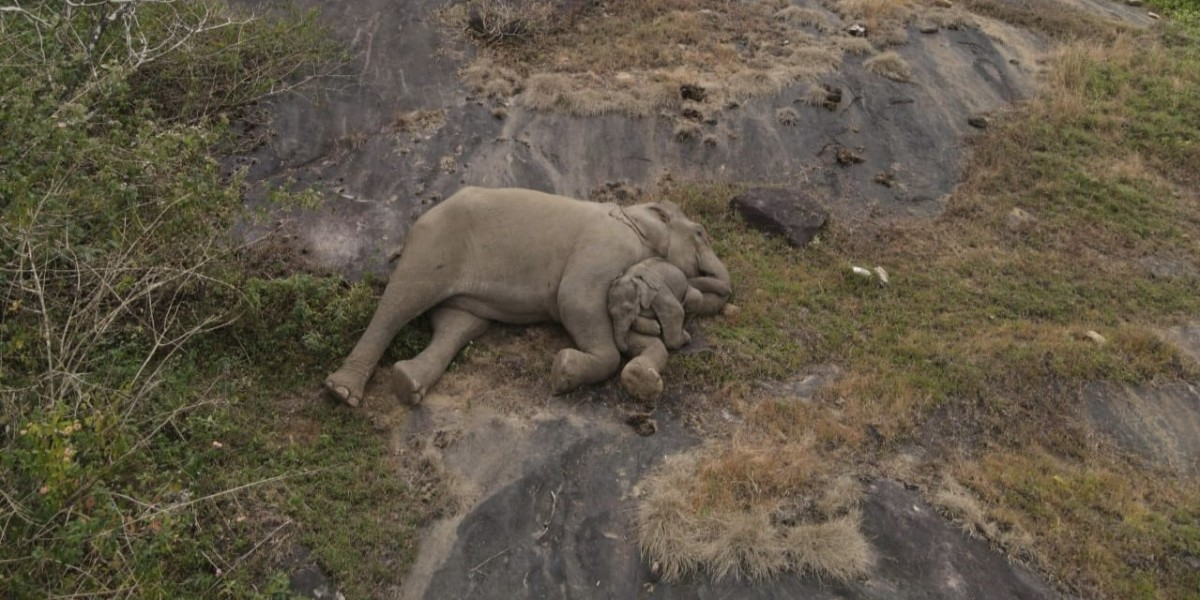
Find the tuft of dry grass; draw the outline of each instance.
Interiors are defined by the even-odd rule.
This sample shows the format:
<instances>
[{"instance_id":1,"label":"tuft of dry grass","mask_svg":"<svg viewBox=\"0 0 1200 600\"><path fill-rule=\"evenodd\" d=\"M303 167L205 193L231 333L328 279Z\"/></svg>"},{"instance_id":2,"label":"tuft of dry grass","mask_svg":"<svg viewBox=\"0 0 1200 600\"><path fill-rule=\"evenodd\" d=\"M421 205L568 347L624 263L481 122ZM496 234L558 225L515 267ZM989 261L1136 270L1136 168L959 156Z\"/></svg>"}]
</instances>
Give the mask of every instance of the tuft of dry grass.
<instances>
[{"instance_id":1,"label":"tuft of dry grass","mask_svg":"<svg viewBox=\"0 0 1200 600\"><path fill-rule=\"evenodd\" d=\"M1059 41L1111 41L1119 35L1133 33L1133 27L1100 16L1062 1L1045 2L1037 0L962 0L961 4L971 12L1044 34Z\"/></svg>"},{"instance_id":2,"label":"tuft of dry grass","mask_svg":"<svg viewBox=\"0 0 1200 600\"><path fill-rule=\"evenodd\" d=\"M807 105L817 107L823 107L827 103L829 95L829 91L821 85L814 83L810 83L806 88L800 99Z\"/></svg>"},{"instance_id":3,"label":"tuft of dry grass","mask_svg":"<svg viewBox=\"0 0 1200 600\"><path fill-rule=\"evenodd\" d=\"M730 101L776 93L794 83L829 72L840 65L843 52L835 14L768 1L731 3L718 0L652 0L643 2L623 2L607 5L604 13L585 10L577 14L574 25L547 32L518 44L485 44L463 75L469 87L485 97L502 98L520 94L520 102L534 109L563 111L584 116L616 112L642 118L676 107L680 101L682 86L697 86L705 90L704 105L721 108ZM459 28L471 18L467 8L460 6L442 12L443 20ZM817 39L806 30L814 27L829 39ZM861 45L852 43L853 51L862 52Z\"/></svg>"},{"instance_id":4,"label":"tuft of dry grass","mask_svg":"<svg viewBox=\"0 0 1200 600\"><path fill-rule=\"evenodd\" d=\"M558 17L557 3L553 0L470 0L465 4L466 22L466 31L475 38L486 44L517 43L546 35L555 31L564 25Z\"/></svg>"},{"instance_id":5,"label":"tuft of dry grass","mask_svg":"<svg viewBox=\"0 0 1200 600\"><path fill-rule=\"evenodd\" d=\"M798 113L792 107L783 107L776 110L776 120L781 125L789 127L797 125L800 120Z\"/></svg>"},{"instance_id":6,"label":"tuft of dry grass","mask_svg":"<svg viewBox=\"0 0 1200 600\"><path fill-rule=\"evenodd\" d=\"M477 93L489 99L504 99L519 93L522 89L523 78L515 71L485 57L481 57L464 68L460 74L466 84Z\"/></svg>"},{"instance_id":7,"label":"tuft of dry grass","mask_svg":"<svg viewBox=\"0 0 1200 600\"><path fill-rule=\"evenodd\" d=\"M847 24L858 24L866 27L866 38L880 48L906 43L908 39L907 25L915 13L915 8L910 0L824 0L825 4L833 11L842 17Z\"/></svg>"},{"instance_id":8,"label":"tuft of dry grass","mask_svg":"<svg viewBox=\"0 0 1200 600\"><path fill-rule=\"evenodd\" d=\"M894 51L888 51L872 57L864 61L863 66L869 71L875 74L897 81L908 81L911 75L911 69L907 62L898 54Z\"/></svg>"},{"instance_id":9,"label":"tuft of dry grass","mask_svg":"<svg viewBox=\"0 0 1200 600\"><path fill-rule=\"evenodd\" d=\"M871 42L864 38L845 36L837 37L832 40L832 45L847 54L857 56L866 56L872 54L876 51L874 46Z\"/></svg>"},{"instance_id":10,"label":"tuft of dry grass","mask_svg":"<svg viewBox=\"0 0 1200 600\"><path fill-rule=\"evenodd\" d=\"M995 544L1012 555L1028 556L1033 542L1032 538L1020 525L1007 520L997 520L996 516L989 513L979 498L968 489L963 486L951 475L945 475L929 498L930 502L946 515L960 523L964 531L969 535L985 539Z\"/></svg>"},{"instance_id":11,"label":"tuft of dry grass","mask_svg":"<svg viewBox=\"0 0 1200 600\"><path fill-rule=\"evenodd\" d=\"M859 530L861 518L855 507L862 493L852 480L830 478L819 458L808 444L790 444L781 452L770 452L766 448L735 445L729 449L708 448L670 457L642 482L637 517L639 543L646 558L661 565L664 580L675 581L690 573L703 570L717 579L767 579L786 571L807 572L844 581L867 572L873 560L873 550Z\"/></svg>"},{"instance_id":12,"label":"tuft of dry grass","mask_svg":"<svg viewBox=\"0 0 1200 600\"><path fill-rule=\"evenodd\" d=\"M699 124L688 120L682 120L677 122L673 132L673 135L676 141L682 142L694 140L699 138L704 134Z\"/></svg>"},{"instance_id":13,"label":"tuft of dry grass","mask_svg":"<svg viewBox=\"0 0 1200 600\"><path fill-rule=\"evenodd\" d=\"M837 29L832 18L825 12L819 10L791 5L776 12L773 18L800 27L811 27L822 33L827 33Z\"/></svg>"},{"instance_id":14,"label":"tuft of dry grass","mask_svg":"<svg viewBox=\"0 0 1200 600\"><path fill-rule=\"evenodd\" d=\"M615 77L604 92L596 83L598 76L590 74L576 75L557 73L537 73L526 81L527 88L521 98L525 105L536 110L556 110L582 116L593 116L616 113L639 117L646 117L656 114L661 110L676 109L683 103L679 93L680 83L666 78L644 81Z\"/></svg>"}]
</instances>

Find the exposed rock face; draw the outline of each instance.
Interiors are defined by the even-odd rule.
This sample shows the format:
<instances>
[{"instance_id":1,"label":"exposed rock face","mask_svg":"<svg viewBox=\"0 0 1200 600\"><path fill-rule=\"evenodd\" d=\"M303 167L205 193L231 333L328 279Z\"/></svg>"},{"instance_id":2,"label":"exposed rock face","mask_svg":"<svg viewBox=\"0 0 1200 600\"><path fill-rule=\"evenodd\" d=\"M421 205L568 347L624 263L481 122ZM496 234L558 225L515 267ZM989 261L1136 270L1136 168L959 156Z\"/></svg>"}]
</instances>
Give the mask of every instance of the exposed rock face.
<instances>
[{"instance_id":1,"label":"exposed rock face","mask_svg":"<svg viewBox=\"0 0 1200 600\"><path fill-rule=\"evenodd\" d=\"M1175 383L1132 387L1096 382L1084 390L1085 416L1094 428L1112 438L1119 446L1148 460L1182 473L1200 474L1200 389L1186 383Z\"/></svg>"},{"instance_id":2,"label":"exposed rock face","mask_svg":"<svg viewBox=\"0 0 1200 600\"><path fill-rule=\"evenodd\" d=\"M825 224L828 218L828 211L820 204L806 194L795 190L763 188L756 188L738 195L731 200L731 204L751 226L771 234L784 236L793 246L802 247L807 245Z\"/></svg>"},{"instance_id":3,"label":"exposed rock face","mask_svg":"<svg viewBox=\"0 0 1200 600\"><path fill-rule=\"evenodd\" d=\"M1123 449L1140 455L1146 460L1182 473L1193 475L1200 474L1200 389L1194 383L1174 382L1129 386L1097 382L1085 388L1083 414L1093 428L1109 437ZM1160 331L1161 339L1176 349L1183 359L1200 363L1200 321Z\"/></svg>"},{"instance_id":4,"label":"exposed rock face","mask_svg":"<svg viewBox=\"0 0 1200 600\"><path fill-rule=\"evenodd\" d=\"M891 480L870 482L863 505L863 528L877 555L875 566L863 580L841 584L792 573L766 582L716 581L702 574L674 584L661 583L639 553L633 520L638 481L665 456L697 444L673 415L662 415L658 434L645 438L613 419L598 397L568 408L549 408L531 420L485 414L481 409L465 416L437 399L419 409L409 427L415 430L458 426L446 419L475 420L459 441L444 450L448 471L468 482L478 495L464 512L435 526L422 545L422 554L401 595L408 600L547 598L600 599L635 598L704 600L726 598L777 600L800 598L914 599L919 598L1053 598L1053 592L1029 571L1012 563L937 514L918 494Z\"/></svg>"},{"instance_id":5,"label":"exposed rock face","mask_svg":"<svg viewBox=\"0 0 1200 600\"><path fill-rule=\"evenodd\" d=\"M801 102L813 84L799 83L776 96L747 100L722 110L706 111L695 136L677 142L674 123L664 118L633 119L619 115L584 117L528 110L517 98L503 104L471 96L458 77L460 59L471 52L442 34L430 12L452 4L449 0L364 1L334 4L295 0L300 9L320 5L323 22L356 53L352 79L324 98L282 97L274 103L271 142L240 160L249 166L248 181L323 189L325 201L319 210L280 215L290 242L311 268L354 276L384 273L414 219L464 185L527 187L583 199L606 182L621 181L650 192L668 174L677 181L727 179L798 188L825 201L832 214L859 214L868 208L884 216L930 216L942 211L941 198L957 183L967 148L967 117L1031 95L1039 40L1000 24L991 32L965 28L931 36L914 35L896 51L913 69L909 83L895 82L864 70L862 56L846 55L839 70L822 76L816 84L842 93L817 106ZM444 117L416 131L396 127L398 114L435 111ZM797 126L780 126L775 112L783 102L796 112ZM706 95L701 85L685 85L678 92L686 103ZM836 147L852 148L861 162L838 163ZM876 185L873 174L892 172L894 185ZM247 228L248 239L263 232Z\"/></svg>"}]
</instances>

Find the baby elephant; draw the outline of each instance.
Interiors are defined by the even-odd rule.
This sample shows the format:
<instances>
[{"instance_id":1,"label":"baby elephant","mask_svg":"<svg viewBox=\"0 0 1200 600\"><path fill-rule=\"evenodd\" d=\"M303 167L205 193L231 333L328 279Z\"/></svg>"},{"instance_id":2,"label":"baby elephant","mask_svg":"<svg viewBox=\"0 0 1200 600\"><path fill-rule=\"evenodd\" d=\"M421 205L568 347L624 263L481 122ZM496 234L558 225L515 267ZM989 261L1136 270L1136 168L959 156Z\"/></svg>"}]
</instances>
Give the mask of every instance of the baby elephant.
<instances>
[{"instance_id":1,"label":"baby elephant","mask_svg":"<svg viewBox=\"0 0 1200 600\"><path fill-rule=\"evenodd\" d=\"M690 337L683 328L686 312L692 312L703 300L703 293L690 285L687 277L681 270L661 258L652 257L634 265L610 284L608 295L608 309L612 319L614 339L619 350L623 353L629 353L629 333L632 328L644 334L647 327L660 332L662 339L668 349L677 349L690 342ZM635 322L648 311L658 323L651 324L643 322L634 327Z\"/></svg>"},{"instance_id":2,"label":"baby elephant","mask_svg":"<svg viewBox=\"0 0 1200 600\"><path fill-rule=\"evenodd\" d=\"M650 258L634 265L610 284L608 308L612 319L614 340L621 352L633 357L621 372L621 382L625 390L643 403L653 404L663 392L661 373L667 362L667 348L676 349L690 342L690 337L683 329L686 313L695 313L704 301L702 291L692 286L685 274L675 266L660 258ZM728 297L728 288L722 285L720 291Z\"/></svg>"}]
</instances>

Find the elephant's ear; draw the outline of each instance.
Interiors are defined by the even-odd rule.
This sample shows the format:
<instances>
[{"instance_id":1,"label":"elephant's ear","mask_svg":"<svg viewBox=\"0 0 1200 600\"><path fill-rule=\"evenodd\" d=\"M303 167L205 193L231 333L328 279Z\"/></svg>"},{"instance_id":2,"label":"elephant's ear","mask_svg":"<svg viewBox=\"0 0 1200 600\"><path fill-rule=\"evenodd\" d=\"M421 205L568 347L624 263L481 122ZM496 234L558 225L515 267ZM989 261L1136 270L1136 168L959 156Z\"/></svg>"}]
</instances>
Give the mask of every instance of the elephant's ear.
<instances>
[{"instance_id":1,"label":"elephant's ear","mask_svg":"<svg viewBox=\"0 0 1200 600\"><path fill-rule=\"evenodd\" d=\"M635 279L638 296L638 303L641 310L646 310L651 308L654 299L658 292L657 288L648 281L640 276Z\"/></svg>"},{"instance_id":2,"label":"elephant's ear","mask_svg":"<svg viewBox=\"0 0 1200 600\"><path fill-rule=\"evenodd\" d=\"M666 201L662 201L647 205L648 209L653 215L664 223L670 223L673 218L673 214L678 210L673 204ZM670 210L675 207L675 211Z\"/></svg>"}]
</instances>

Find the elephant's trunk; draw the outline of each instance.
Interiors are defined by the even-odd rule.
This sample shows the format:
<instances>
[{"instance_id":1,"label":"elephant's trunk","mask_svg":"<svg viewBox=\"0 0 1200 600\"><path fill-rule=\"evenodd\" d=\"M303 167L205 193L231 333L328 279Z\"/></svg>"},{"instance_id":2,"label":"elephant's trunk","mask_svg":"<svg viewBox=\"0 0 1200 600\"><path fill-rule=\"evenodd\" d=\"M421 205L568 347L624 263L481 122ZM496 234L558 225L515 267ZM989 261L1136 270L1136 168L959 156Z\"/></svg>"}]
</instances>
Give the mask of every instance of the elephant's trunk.
<instances>
[{"instance_id":1,"label":"elephant's trunk","mask_svg":"<svg viewBox=\"0 0 1200 600\"><path fill-rule=\"evenodd\" d=\"M731 285L730 275L726 267L713 250L709 248L704 248L700 253L698 264L701 276L713 278L719 280L727 285Z\"/></svg>"},{"instance_id":2,"label":"elephant's trunk","mask_svg":"<svg viewBox=\"0 0 1200 600\"><path fill-rule=\"evenodd\" d=\"M690 278L689 283L703 294L703 300L695 312L701 315L710 315L718 313L727 302L732 294L731 281L729 271L711 248L703 248L698 251L697 262L699 277Z\"/></svg>"}]
</instances>

